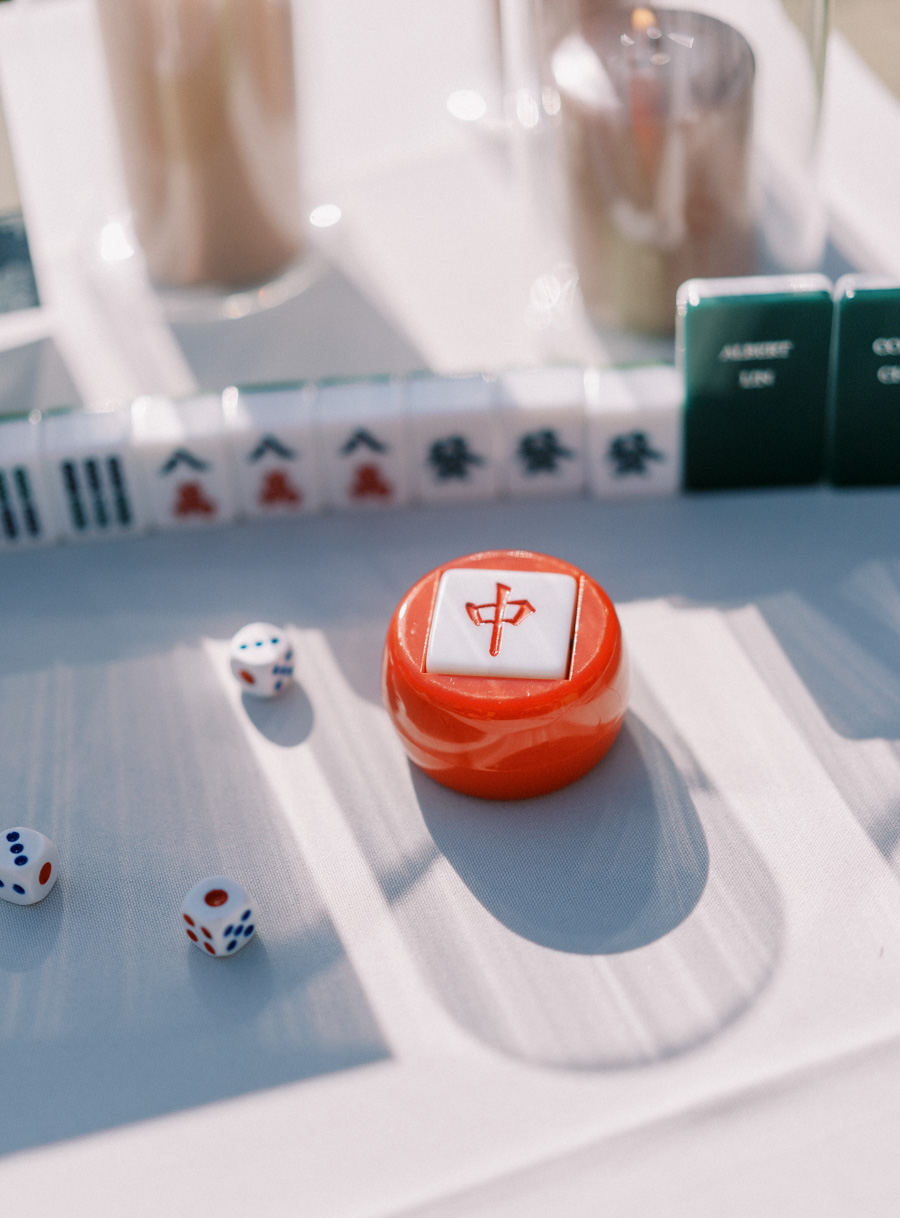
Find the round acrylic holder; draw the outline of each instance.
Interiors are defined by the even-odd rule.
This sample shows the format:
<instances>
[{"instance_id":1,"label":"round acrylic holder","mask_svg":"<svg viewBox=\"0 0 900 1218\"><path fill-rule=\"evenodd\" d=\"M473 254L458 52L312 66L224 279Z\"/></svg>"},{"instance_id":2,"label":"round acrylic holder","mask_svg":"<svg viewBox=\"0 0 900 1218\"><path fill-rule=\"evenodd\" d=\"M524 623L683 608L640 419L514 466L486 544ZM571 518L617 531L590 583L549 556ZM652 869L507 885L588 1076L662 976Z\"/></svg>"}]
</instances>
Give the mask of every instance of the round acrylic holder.
<instances>
[{"instance_id":1,"label":"round acrylic holder","mask_svg":"<svg viewBox=\"0 0 900 1218\"><path fill-rule=\"evenodd\" d=\"M498 550L462 557L428 573L404 596L389 626L383 657L382 687L384 701L410 759L434 780L462 793L492 799L518 799L544 794L572 782L590 770L611 747L625 716L629 687L629 671L619 623L610 599L595 581L568 562L531 552ZM467 617L479 651L468 665L464 659L453 673L431 671L437 631L445 629L440 614L454 611L440 593L445 576L460 574L454 584L466 613L458 614L465 627ZM493 655L507 675L521 660L505 654L501 631L517 634L525 671L539 671L542 662L552 663L552 645L546 655L536 628L543 611L563 624L562 675L541 678L489 674ZM546 583L556 590L571 582L571 602L552 603L531 575L558 577ZM465 603L467 580L474 593L480 604ZM439 667L455 667L445 657L453 652L452 637ZM533 655L529 656L528 629L535 629ZM480 573L488 574L489 598L483 602L485 582Z\"/></svg>"}]
</instances>

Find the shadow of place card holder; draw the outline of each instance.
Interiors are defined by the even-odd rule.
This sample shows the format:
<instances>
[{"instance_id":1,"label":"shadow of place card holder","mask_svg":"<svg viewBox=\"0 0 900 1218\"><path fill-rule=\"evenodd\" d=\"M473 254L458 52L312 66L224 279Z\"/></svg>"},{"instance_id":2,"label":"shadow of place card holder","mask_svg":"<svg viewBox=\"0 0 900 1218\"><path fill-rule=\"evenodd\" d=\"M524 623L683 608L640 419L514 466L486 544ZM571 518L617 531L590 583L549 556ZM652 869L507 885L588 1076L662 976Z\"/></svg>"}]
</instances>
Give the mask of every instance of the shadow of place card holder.
<instances>
[{"instance_id":1,"label":"shadow of place card holder","mask_svg":"<svg viewBox=\"0 0 900 1218\"><path fill-rule=\"evenodd\" d=\"M691 490L813 484L823 475L830 343L833 306L831 281L819 274L806 274L721 280L691 280L682 285L677 294L677 358L685 377L685 488Z\"/></svg>"},{"instance_id":2,"label":"shadow of place card holder","mask_svg":"<svg viewBox=\"0 0 900 1218\"><path fill-rule=\"evenodd\" d=\"M852 486L900 484L900 280L871 275L850 275L840 278L835 288L835 319L834 362L830 408L831 432L828 459L830 480L837 486Z\"/></svg>"}]
</instances>

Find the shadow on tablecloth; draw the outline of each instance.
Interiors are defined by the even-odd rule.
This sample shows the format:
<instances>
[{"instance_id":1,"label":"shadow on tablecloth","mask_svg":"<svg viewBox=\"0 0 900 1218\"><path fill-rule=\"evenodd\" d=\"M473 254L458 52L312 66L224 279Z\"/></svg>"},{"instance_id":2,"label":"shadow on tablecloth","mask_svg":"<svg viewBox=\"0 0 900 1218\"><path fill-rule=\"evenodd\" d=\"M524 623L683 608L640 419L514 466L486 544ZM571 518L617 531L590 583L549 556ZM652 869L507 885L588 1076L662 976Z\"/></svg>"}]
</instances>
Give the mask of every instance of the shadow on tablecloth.
<instances>
[{"instance_id":1,"label":"shadow on tablecloth","mask_svg":"<svg viewBox=\"0 0 900 1218\"><path fill-rule=\"evenodd\" d=\"M492 877L491 860L509 848L509 834L466 831L465 817L413 778L379 703L378 676L383 635L395 603L420 574L449 557L492 546L529 547L557 554L586 568L619 601L659 597L765 615L785 596L844 631L830 591L896 557L900 495L813 491L684 497L647 503L603 504L586 499L496 503L285 520L4 557L0 594L1 736L11 818L49 829L64 857L59 910L47 902L47 932L2 957L35 962L31 972L7 973L5 1036L60 1049L60 1062L47 1058L52 1097L78 1097L70 1064L83 1046L97 1078L81 1109L42 1116L26 1092L27 1066L13 1066L25 1113L21 1144L175 1107L385 1053L376 1027L335 940L301 863L271 825L264 788L192 663L172 660L203 634L224 639L247 620L289 621L326 634L340 715L322 716L325 686L303 682L315 723L296 721L286 746L308 733L423 971L455 1017L489 1043L532 1062L605 1070L658 1059L708 1040L754 1002L776 967L782 933L780 895L730 811L652 700L638 692L621 770L603 780L622 791L597 840L630 862L615 874L622 910L590 904L590 868L574 895L588 914L587 945L565 940L564 885L532 896ZM246 1012L235 1042L212 1021L178 942L171 913L198 874L238 868L262 904L280 882L271 860L289 860L294 891L312 894L282 915L272 899L260 938L259 1013ZM841 648L817 646L801 664L802 629L763 656L763 668L780 654L803 696L804 731L822 720L832 734L817 745L824 763L834 741L869 747L873 740L845 736L875 711L890 728L894 711L893 670L882 632L848 636L882 675L880 711L858 682L856 723L840 693ZM559 812L579 832L552 857L557 876L598 860L583 807ZM889 854L900 837L894 769L881 778L882 850ZM130 1117L112 1109L112 1074L129 1066L131 1052L139 1068ZM856 809L867 801L863 765L851 772ZM534 876L534 855L511 853L524 883ZM208 1065L192 1040L210 1036ZM602 796L601 770L583 789ZM126 949L145 935L149 956ZM334 1005L350 1023L320 1016Z\"/></svg>"},{"instance_id":2,"label":"shadow on tablecloth","mask_svg":"<svg viewBox=\"0 0 900 1218\"><path fill-rule=\"evenodd\" d=\"M40 675L7 677L0 698L0 766L4 775L4 810L10 822L30 824L54 837L61 853L61 879L45 902L27 908L0 902L0 1150L11 1151L383 1059L389 1052L311 877L285 827L201 651L182 646L165 656L81 666L54 666ZM199 878L216 872L232 875L246 886L256 903L259 934L233 961L206 960L186 939L178 916L183 895Z\"/></svg>"},{"instance_id":3,"label":"shadow on tablecloth","mask_svg":"<svg viewBox=\"0 0 900 1218\"><path fill-rule=\"evenodd\" d=\"M384 712L359 695L376 670L381 640L373 627L333 631L327 653L310 639L298 648L298 668L318 712L311 745L392 908L409 951L448 1013L476 1038L517 1059L555 1068L593 1070L632 1068L688 1051L715 1036L751 1006L776 970L784 931L780 895L762 859L639 678L624 732L607 758L579 782L549 796L503 804L460 796L432 782L407 762ZM357 674L356 690L343 685L350 668Z\"/></svg>"}]
</instances>

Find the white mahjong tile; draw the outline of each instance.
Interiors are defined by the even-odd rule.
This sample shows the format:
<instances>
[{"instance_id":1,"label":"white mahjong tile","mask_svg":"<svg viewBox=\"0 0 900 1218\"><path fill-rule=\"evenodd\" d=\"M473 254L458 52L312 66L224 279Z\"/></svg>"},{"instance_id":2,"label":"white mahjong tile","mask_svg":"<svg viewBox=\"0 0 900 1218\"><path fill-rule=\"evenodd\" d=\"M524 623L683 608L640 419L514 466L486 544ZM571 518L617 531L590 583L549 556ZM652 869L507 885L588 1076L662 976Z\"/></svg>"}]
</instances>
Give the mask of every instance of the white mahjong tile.
<instances>
[{"instance_id":1,"label":"white mahjong tile","mask_svg":"<svg viewBox=\"0 0 900 1218\"><path fill-rule=\"evenodd\" d=\"M80 411L45 419L40 427L42 451L46 475L62 533L68 539L91 539L138 532L150 522L140 488L139 459L130 442L130 415L125 410L99 413Z\"/></svg>"},{"instance_id":2,"label":"white mahjong tile","mask_svg":"<svg viewBox=\"0 0 900 1218\"><path fill-rule=\"evenodd\" d=\"M504 489L515 497L578 492L584 488L586 472L586 440L584 370L576 367L543 367L507 372L498 377L497 385L502 437L502 469Z\"/></svg>"},{"instance_id":3,"label":"white mahjong tile","mask_svg":"<svg viewBox=\"0 0 900 1218\"><path fill-rule=\"evenodd\" d=\"M150 516L154 524L162 528L195 527L220 523L233 519L235 511L232 468L220 395L209 394L179 401L166 397L148 397L140 399L132 405L132 442L139 456Z\"/></svg>"},{"instance_id":4,"label":"white mahjong tile","mask_svg":"<svg viewBox=\"0 0 900 1218\"><path fill-rule=\"evenodd\" d=\"M682 486L684 386L682 374L669 364L650 367L624 370L589 370L585 377L589 454L588 477L592 492L600 498L612 498L677 494Z\"/></svg>"},{"instance_id":5,"label":"white mahjong tile","mask_svg":"<svg viewBox=\"0 0 900 1218\"><path fill-rule=\"evenodd\" d=\"M248 517L316 511L320 503L313 417L314 390L311 385L265 389L227 389L223 394L223 405L236 476L239 510Z\"/></svg>"},{"instance_id":6,"label":"white mahjong tile","mask_svg":"<svg viewBox=\"0 0 900 1218\"><path fill-rule=\"evenodd\" d=\"M411 428L410 464L416 493L423 501L438 502L492 498L500 489L499 432L494 382L482 376L467 377L416 377L407 383Z\"/></svg>"},{"instance_id":7,"label":"white mahjong tile","mask_svg":"<svg viewBox=\"0 0 900 1218\"><path fill-rule=\"evenodd\" d=\"M425 668L428 673L464 676L561 679L567 676L578 584L572 576L566 574L492 569L450 568L441 575L428 642Z\"/></svg>"},{"instance_id":8,"label":"white mahjong tile","mask_svg":"<svg viewBox=\"0 0 900 1218\"><path fill-rule=\"evenodd\" d=\"M387 378L320 385L315 407L316 421L326 489L325 493L328 506L344 509L399 505L409 501L409 485L407 451L407 423L402 386Z\"/></svg>"}]
</instances>

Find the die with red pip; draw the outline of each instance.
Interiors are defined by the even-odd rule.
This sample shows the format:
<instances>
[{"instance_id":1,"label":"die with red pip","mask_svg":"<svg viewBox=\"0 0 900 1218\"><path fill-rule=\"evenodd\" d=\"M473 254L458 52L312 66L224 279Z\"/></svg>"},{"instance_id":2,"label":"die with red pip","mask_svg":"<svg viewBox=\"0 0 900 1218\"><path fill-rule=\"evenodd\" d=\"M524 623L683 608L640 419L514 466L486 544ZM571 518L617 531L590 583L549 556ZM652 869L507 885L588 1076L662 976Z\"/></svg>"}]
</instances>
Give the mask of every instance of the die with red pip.
<instances>
[{"instance_id":1,"label":"die with red pip","mask_svg":"<svg viewBox=\"0 0 900 1218\"><path fill-rule=\"evenodd\" d=\"M59 857L55 844L48 838L36 830L18 826L0 833L0 898L15 904L28 905L37 903L48 894L55 884L59 867Z\"/></svg>"},{"instance_id":2,"label":"die with red pip","mask_svg":"<svg viewBox=\"0 0 900 1218\"><path fill-rule=\"evenodd\" d=\"M227 876L209 876L194 886L186 896L181 909L182 923L188 937L201 951L213 957L227 957L235 954L250 941L255 931L255 918L250 898L241 885Z\"/></svg>"},{"instance_id":3,"label":"die with red pip","mask_svg":"<svg viewBox=\"0 0 900 1218\"><path fill-rule=\"evenodd\" d=\"M289 638L282 628L266 622L253 622L241 628L232 638L230 650L230 663L231 671L246 694L260 698L272 698L283 692L291 682L293 671L293 649Z\"/></svg>"}]
</instances>

